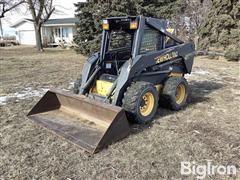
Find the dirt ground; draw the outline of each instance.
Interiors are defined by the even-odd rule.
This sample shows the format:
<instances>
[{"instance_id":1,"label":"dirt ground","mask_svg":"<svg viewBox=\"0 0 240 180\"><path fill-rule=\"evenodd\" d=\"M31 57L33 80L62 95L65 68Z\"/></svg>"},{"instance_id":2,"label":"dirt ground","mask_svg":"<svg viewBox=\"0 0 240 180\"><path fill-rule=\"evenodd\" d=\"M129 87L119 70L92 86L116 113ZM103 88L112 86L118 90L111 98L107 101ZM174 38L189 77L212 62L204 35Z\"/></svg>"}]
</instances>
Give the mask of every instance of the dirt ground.
<instances>
[{"instance_id":1,"label":"dirt ground","mask_svg":"<svg viewBox=\"0 0 240 180\"><path fill-rule=\"evenodd\" d=\"M240 166L240 114L239 110L240 94L239 62L229 62L223 59L215 60L196 56L192 74L186 76L190 86L191 92L188 106L183 110L176 112L160 108L154 122L148 126L134 126L130 136L110 146L99 153L91 155L26 119L26 115L33 105L39 100L41 95L50 87L57 87L63 89L71 89L73 81L77 78L85 58L71 50L51 49L46 49L44 53L36 53L34 49L29 47L8 47L0 49L0 167L0 179L113 179L117 178L122 179L193 179L197 176L180 176L180 161L194 161L197 164L205 164L210 160L215 165L235 165L239 170ZM208 176L207 179L240 179L240 170L236 176Z\"/></svg>"}]
</instances>

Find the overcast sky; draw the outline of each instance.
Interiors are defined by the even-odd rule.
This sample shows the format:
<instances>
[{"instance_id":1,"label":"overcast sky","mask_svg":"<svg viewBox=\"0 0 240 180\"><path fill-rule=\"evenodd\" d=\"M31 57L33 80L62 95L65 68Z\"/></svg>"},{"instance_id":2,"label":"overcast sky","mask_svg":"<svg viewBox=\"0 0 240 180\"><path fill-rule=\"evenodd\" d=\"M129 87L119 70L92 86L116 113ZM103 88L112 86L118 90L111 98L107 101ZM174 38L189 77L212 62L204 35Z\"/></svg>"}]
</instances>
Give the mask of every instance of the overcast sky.
<instances>
[{"instance_id":1,"label":"overcast sky","mask_svg":"<svg viewBox=\"0 0 240 180\"><path fill-rule=\"evenodd\" d=\"M74 12L75 10L74 3L80 2L84 2L86 0L53 0L53 3L58 11L61 11L56 14L54 14L50 17L53 18L59 18L70 17L74 17ZM5 17L4 19L3 17L3 27L6 32L9 31L9 26L10 26L15 23L24 18L31 18L31 16L29 12L27 11L25 7L21 7L20 12L16 13L15 12L7 13Z\"/></svg>"}]
</instances>

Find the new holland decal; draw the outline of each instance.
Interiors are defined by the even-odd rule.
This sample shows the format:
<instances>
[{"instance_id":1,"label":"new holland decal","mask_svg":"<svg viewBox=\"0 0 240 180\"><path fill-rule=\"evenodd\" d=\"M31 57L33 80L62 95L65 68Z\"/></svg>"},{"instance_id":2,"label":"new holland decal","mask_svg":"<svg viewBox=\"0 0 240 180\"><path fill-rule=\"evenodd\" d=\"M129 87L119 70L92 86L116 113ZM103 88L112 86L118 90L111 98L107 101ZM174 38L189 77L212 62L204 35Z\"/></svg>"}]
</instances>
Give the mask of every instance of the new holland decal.
<instances>
[{"instance_id":1,"label":"new holland decal","mask_svg":"<svg viewBox=\"0 0 240 180\"><path fill-rule=\"evenodd\" d=\"M161 55L155 58L157 64L171 59L174 58L178 57L178 52L176 51L168 53L167 54Z\"/></svg>"}]
</instances>

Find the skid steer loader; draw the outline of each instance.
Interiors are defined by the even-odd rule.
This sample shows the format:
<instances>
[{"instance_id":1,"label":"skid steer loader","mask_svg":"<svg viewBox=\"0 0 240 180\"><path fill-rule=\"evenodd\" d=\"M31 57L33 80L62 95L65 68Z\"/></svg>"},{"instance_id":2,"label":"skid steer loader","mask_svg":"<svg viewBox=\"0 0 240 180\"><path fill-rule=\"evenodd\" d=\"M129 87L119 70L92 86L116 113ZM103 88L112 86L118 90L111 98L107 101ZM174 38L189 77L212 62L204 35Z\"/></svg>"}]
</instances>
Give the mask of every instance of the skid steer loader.
<instances>
[{"instance_id":1,"label":"skid steer loader","mask_svg":"<svg viewBox=\"0 0 240 180\"><path fill-rule=\"evenodd\" d=\"M100 52L94 54L88 58L83 67L82 76L76 82L74 86L74 93L71 93L58 90L49 90L28 114L29 118L89 152L94 153L113 142L121 139L127 136L130 131L129 121L143 124L152 121L157 111L159 104L170 108L174 110L178 110L185 106L188 93L188 84L183 75L191 72L194 55L194 45L191 43L185 43L173 35L171 30L168 30L168 24L165 20L141 16L129 17L112 17L103 20L103 29L101 47Z\"/></svg>"}]
</instances>

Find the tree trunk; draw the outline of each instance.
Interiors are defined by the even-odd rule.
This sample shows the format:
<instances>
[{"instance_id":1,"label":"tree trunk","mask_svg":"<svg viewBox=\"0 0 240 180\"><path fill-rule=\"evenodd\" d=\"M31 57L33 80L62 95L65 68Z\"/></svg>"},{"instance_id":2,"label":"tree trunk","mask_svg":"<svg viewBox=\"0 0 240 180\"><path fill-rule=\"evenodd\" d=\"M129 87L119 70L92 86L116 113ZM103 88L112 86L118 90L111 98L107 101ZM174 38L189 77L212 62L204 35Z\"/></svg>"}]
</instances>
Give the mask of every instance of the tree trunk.
<instances>
[{"instance_id":1,"label":"tree trunk","mask_svg":"<svg viewBox=\"0 0 240 180\"><path fill-rule=\"evenodd\" d=\"M38 51L42 52L43 50L42 40L41 33L41 25L35 25L35 29L36 43L36 47Z\"/></svg>"},{"instance_id":2,"label":"tree trunk","mask_svg":"<svg viewBox=\"0 0 240 180\"><path fill-rule=\"evenodd\" d=\"M0 36L0 40L3 39L3 31L1 17L0 19L0 29L1 33Z\"/></svg>"}]
</instances>

